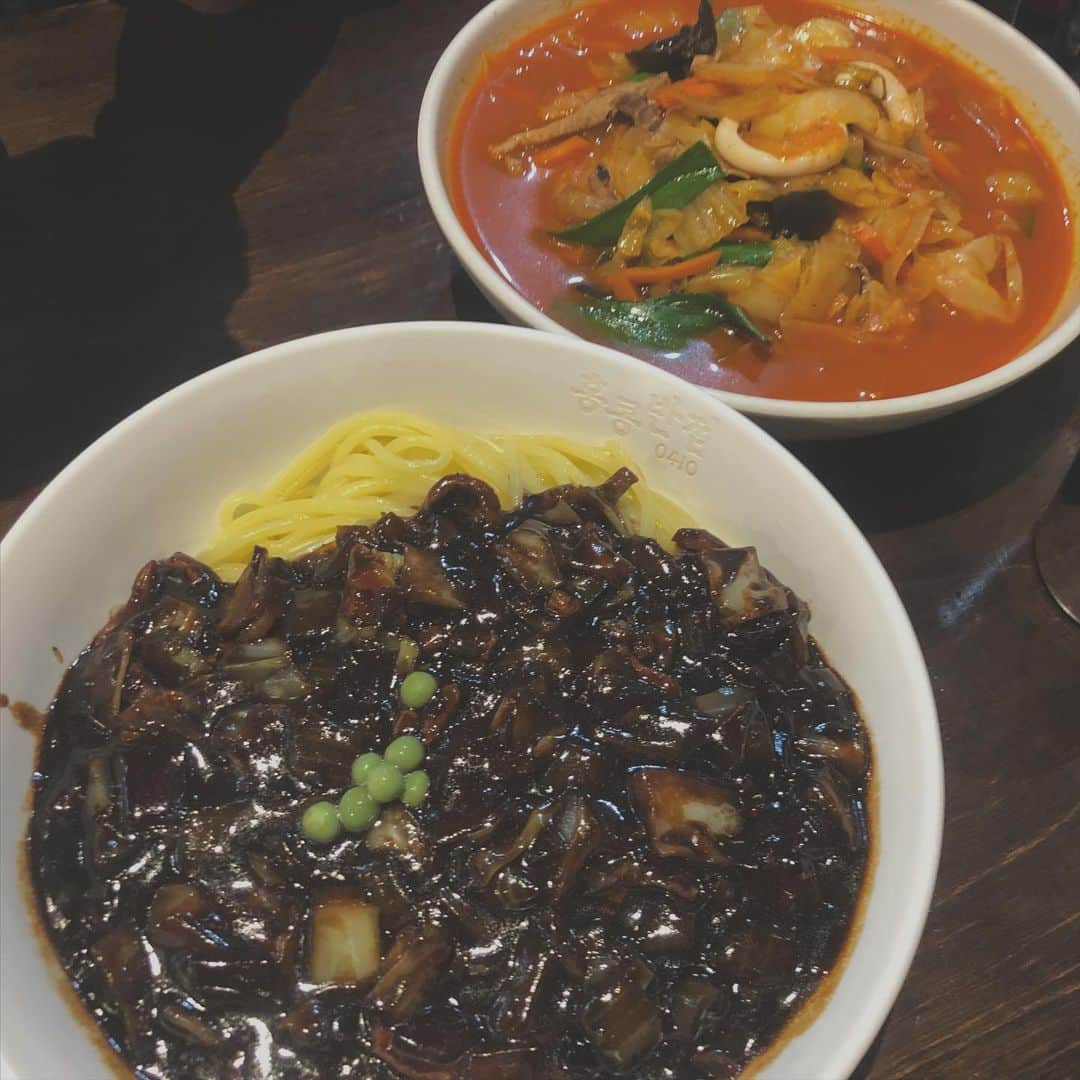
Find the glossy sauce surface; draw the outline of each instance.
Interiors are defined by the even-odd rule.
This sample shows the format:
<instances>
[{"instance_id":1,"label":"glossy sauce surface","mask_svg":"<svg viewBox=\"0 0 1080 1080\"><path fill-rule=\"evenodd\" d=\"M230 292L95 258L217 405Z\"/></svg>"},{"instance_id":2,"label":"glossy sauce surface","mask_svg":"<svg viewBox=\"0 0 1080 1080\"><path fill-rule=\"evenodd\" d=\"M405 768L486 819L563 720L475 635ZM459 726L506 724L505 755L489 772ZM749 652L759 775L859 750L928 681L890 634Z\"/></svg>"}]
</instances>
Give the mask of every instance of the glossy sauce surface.
<instances>
[{"instance_id":1,"label":"glossy sauce surface","mask_svg":"<svg viewBox=\"0 0 1080 1080\"><path fill-rule=\"evenodd\" d=\"M962 173L952 185L964 209L963 225L980 234L993 230L997 208L986 186L986 176L1002 169L1024 170L1036 177L1045 194L1029 235L1012 232L1027 285L1021 318L1007 325L960 315L935 295L920 305L919 324L903 338L854 341L808 322L786 332L767 353L749 344L734 346L722 333L667 354L613 341L574 319L573 330L616 346L704 386L767 397L828 401L888 398L940 388L978 376L1011 360L1032 342L1053 313L1066 287L1074 256L1073 228L1064 184L1043 147L1008 100L976 74L930 44L906 32L828 5L797 0L767 0L763 7L777 20L792 25L819 14L840 19L856 32L859 47L891 58L908 90L923 89L931 135L956 146ZM624 0L599 0L549 22L488 57L459 114L452 139L448 176L455 209L476 245L521 294L560 322L559 302L574 298L577 252L552 244L545 232L565 225L552 207L559 171L531 169L524 177L511 175L491 158L489 146L537 122L539 110L561 90L579 90L596 84L597 58L636 47L692 21L698 5L693 0L629 3Z\"/></svg>"},{"instance_id":2,"label":"glossy sauce surface","mask_svg":"<svg viewBox=\"0 0 1080 1080\"><path fill-rule=\"evenodd\" d=\"M438 482L418 516L341 529L337 543L292 565L258 555L235 587L184 555L146 564L128 601L71 668L50 710L36 778L30 854L34 885L47 930L79 995L134 1072L143 1077L409 1077L426 1080L574 1077L730 1077L768 1045L833 964L845 940L867 860L870 748L850 692L807 634L807 606L759 566L753 549L732 549L698 529L676 534L677 555L625 530L615 507L631 476L624 471L598 489L555 489L503 514L486 486L462 476ZM303 837L297 822L305 806L345 790L353 757L412 731L425 743L432 792L418 809L388 806L371 830L320 846ZM377 971L362 981L321 981L314 974L318 910L360 904L378 910ZM421 710L403 709L398 697L414 641L416 668L433 673L440 689Z\"/></svg>"}]
</instances>

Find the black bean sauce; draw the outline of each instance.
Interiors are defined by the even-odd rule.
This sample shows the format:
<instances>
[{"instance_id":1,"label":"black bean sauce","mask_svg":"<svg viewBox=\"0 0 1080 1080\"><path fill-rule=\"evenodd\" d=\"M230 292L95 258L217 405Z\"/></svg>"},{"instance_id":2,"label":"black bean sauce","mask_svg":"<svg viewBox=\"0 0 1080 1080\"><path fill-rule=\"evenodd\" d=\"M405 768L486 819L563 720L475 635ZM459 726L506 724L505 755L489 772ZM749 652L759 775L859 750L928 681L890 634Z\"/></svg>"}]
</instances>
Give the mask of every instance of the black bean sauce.
<instances>
[{"instance_id":1,"label":"black bean sauce","mask_svg":"<svg viewBox=\"0 0 1080 1080\"><path fill-rule=\"evenodd\" d=\"M46 927L79 995L133 1072L143 1077L410 1077L425 1080L598 1077L730 1077L765 1048L834 962L846 936L867 859L868 741L849 692L807 634L807 607L759 566L754 550L730 548L701 530L681 530L675 555L625 529L615 504L634 477L623 470L599 488L555 488L504 514L486 485L464 476L440 480L417 516L340 529L336 543L290 564L258 552L235 587L182 554L145 566L128 601L69 670L51 708L41 751L30 840L33 881ZM424 741L432 790L419 808L390 804L370 831L320 846L304 838L297 821L308 804L343 793L353 758L409 731ZM373 971L358 982L320 972L315 952L345 948L332 934L320 942L319 912L376 912ZM440 689L420 711L403 709L397 690L411 666L433 673Z\"/></svg>"}]
</instances>

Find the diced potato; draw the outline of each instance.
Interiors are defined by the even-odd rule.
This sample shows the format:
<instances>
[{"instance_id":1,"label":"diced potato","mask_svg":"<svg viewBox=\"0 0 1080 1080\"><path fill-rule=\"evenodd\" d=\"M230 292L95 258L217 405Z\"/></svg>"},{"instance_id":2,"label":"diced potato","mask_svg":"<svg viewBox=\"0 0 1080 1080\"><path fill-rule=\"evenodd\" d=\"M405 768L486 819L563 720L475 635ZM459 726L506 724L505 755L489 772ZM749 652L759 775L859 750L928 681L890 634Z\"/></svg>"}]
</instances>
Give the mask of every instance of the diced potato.
<instances>
[{"instance_id":1,"label":"diced potato","mask_svg":"<svg viewBox=\"0 0 1080 1080\"><path fill-rule=\"evenodd\" d=\"M380 962L379 933L379 913L376 907L359 901L351 892L336 890L325 894L314 904L310 924L309 976L314 984L354 985L369 981L376 976Z\"/></svg>"}]
</instances>

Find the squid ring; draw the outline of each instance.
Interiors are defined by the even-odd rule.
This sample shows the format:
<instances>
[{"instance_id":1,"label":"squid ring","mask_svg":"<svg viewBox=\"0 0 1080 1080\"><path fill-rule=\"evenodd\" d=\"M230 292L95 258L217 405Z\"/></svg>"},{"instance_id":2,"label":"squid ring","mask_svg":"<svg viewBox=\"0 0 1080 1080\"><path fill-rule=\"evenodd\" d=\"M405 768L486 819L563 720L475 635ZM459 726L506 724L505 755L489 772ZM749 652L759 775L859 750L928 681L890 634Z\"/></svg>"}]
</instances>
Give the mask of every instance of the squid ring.
<instances>
[{"instance_id":1,"label":"squid ring","mask_svg":"<svg viewBox=\"0 0 1080 1080\"><path fill-rule=\"evenodd\" d=\"M714 137L716 149L722 159L734 168L749 175L773 178L790 178L828 170L836 165L844 158L849 142L847 128L841 123L830 124L829 137L821 146L793 157L779 157L746 142L740 135L737 122L729 117L719 121Z\"/></svg>"}]
</instances>

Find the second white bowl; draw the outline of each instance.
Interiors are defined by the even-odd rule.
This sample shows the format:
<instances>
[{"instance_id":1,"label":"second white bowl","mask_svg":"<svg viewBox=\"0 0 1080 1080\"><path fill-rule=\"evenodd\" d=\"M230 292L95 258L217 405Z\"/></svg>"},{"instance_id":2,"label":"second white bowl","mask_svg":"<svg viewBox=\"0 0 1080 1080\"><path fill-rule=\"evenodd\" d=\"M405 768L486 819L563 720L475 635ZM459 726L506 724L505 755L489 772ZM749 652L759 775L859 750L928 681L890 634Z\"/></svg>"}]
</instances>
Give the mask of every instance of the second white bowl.
<instances>
[{"instance_id":1,"label":"second white bowl","mask_svg":"<svg viewBox=\"0 0 1080 1080\"><path fill-rule=\"evenodd\" d=\"M448 150L454 121L466 93L479 72L482 57L566 9L566 0L493 0L462 28L440 58L429 80L419 115L418 154L425 192L441 230L473 281L502 315L513 322L564 335L573 333L526 300L476 247L458 218L447 188ZM1008 95L1053 150L1069 191L1077 191L1080 174L1080 89L1052 59L1010 25L969 0L863 0L845 5L901 25L926 27L936 38L963 44L951 50L968 56L975 65L1009 87ZM1064 297L1037 340L1015 359L976 378L936 390L890 399L850 402L812 402L766 398L725 391L709 391L729 405L751 417L782 438L824 438L868 434L912 426L966 407L1002 390L1052 359L1080 334L1080 270L1075 268Z\"/></svg>"}]
</instances>

